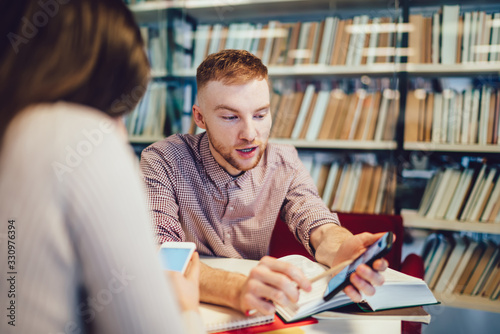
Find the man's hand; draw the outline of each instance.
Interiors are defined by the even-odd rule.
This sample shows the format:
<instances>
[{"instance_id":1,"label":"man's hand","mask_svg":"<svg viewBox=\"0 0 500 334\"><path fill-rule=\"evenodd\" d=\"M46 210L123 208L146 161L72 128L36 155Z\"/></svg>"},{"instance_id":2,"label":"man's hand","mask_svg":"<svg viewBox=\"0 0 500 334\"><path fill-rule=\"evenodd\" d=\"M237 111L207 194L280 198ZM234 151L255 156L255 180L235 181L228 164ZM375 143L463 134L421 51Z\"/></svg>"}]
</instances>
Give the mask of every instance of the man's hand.
<instances>
[{"instance_id":1,"label":"man's hand","mask_svg":"<svg viewBox=\"0 0 500 334\"><path fill-rule=\"evenodd\" d=\"M351 285L347 286L343 291L355 302L360 302L362 298L361 293L370 296L375 293L375 286L381 286L384 282L384 278L379 272L387 269L389 263L384 259L379 259L373 262L373 269L365 264L359 265L354 273L350 277ZM384 235L384 233L371 234L366 232L346 238L339 248L332 265L347 260L354 260L364 252L371 245Z\"/></svg>"},{"instance_id":2,"label":"man's hand","mask_svg":"<svg viewBox=\"0 0 500 334\"><path fill-rule=\"evenodd\" d=\"M198 311L200 297L199 286L200 264L198 252L194 252L184 275L182 273L173 271L165 271L165 274L169 276L171 282L176 293L178 302L182 310L185 311L191 310Z\"/></svg>"},{"instance_id":3,"label":"man's hand","mask_svg":"<svg viewBox=\"0 0 500 334\"><path fill-rule=\"evenodd\" d=\"M264 256L257 266L251 270L250 274L242 287L240 295L240 308L244 313L252 310L256 310L263 314L272 314L276 311L273 302L285 306L291 303L297 303L299 296L299 288L307 291L311 291L311 285L308 279L306 278L301 270L289 263L284 262L268 256Z\"/></svg>"},{"instance_id":4,"label":"man's hand","mask_svg":"<svg viewBox=\"0 0 500 334\"><path fill-rule=\"evenodd\" d=\"M346 260L354 260L359 256L372 244L385 234L383 233L372 234L367 232L354 235L343 228L333 224L326 224L317 228L311 232L311 242L316 251L316 260L326 265L332 267ZM375 286L381 286L384 282L384 278L379 272L387 269L389 263L384 259L380 259L373 262L373 269L366 265L360 265L350 277L351 285L347 286L343 291L355 302L360 302L362 299L361 293L369 296L375 294Z\"/></svg>"}]
</instances>

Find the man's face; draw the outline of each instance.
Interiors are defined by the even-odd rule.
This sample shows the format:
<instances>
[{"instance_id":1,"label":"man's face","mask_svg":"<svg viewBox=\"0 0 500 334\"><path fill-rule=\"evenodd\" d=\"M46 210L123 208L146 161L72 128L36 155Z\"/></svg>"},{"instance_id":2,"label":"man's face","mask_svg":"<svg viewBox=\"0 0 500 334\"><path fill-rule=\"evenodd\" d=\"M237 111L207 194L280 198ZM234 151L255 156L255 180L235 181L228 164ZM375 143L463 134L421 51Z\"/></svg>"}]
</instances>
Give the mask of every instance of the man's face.
<instances>
[{"instance_id":1,"label":"man's face","mask_svg":"<svg viewBox=\"0 0 500 334\"><path fill-rule=\"evenodd\" d=\"M256 166L260 160L266 148L272 122L270 111L269 87L267 81L263 80L253 80L241 85L225 85L218 81L211 81L198 93L199 105L193 106L193 115L198 126L206 130L209 140L211 153L219 164L231 175L237 175Z\"/></svg>"}]
</instances>

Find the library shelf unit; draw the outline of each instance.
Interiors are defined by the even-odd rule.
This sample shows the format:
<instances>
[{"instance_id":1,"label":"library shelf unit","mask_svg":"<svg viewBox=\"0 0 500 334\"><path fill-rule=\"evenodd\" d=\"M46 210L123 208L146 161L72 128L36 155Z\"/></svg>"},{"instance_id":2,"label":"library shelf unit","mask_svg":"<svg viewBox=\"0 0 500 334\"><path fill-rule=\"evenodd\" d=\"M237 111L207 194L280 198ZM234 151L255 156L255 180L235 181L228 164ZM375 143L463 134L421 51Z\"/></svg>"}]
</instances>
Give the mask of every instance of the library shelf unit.
<instances>
[{"instance_id":1,"label":"library shelf unit","mask_svg":"<svg viewBox=\"0 0 500 334\"><path fill-rule=\"evenodd\" d=\"M271 138L270 142L289 144L301 149L318 150L344 150L349 153L360 151L388 151L393 157L395 161L414 152L420 152L426 155L441 155L445 154L495 157L500 151L500 145L452 144L425 142L404 142L405 107L409 81L417 79L435 79L461 77L473 78L478 76L495 78L500 76L500 61L447 64L411 63L407 57L401 57L400 61L357 66L308 64L292 65L268 65L270 79L322 80L359 78L365 76L372 78L388 78L393 82L398 81L401 98L397 132L395 141L337 140L319 140L313 141ZM138 21L150 22L159 19L166 20L168 11L172 10L179 11L183 17L188 17L201 24L221 23L227 25L232 22L251 21L256 18L260 22L290 18L294 22L343 13L346 18L365 13L371 17L402 17L407 23L410 13L418 12L425 7L432 7L433 12L438 11L441 5L453 5L459 2L444 0L433 1L421 0L403 0L399 2L400 8L390 8L390 2L379 0L370 1L366 0L229 0L212 1L192 0L177 1L161 1L141 2L130 6ZM405 227L432 230L465 231L489 234L500 234L500 224L429 219L420 216L414 211L402 209L401 214ZM463 308L469 308L500 313L500 300L492 301L487 298L456 295L443 295L436 293L436 297L445 305ZM196 68L174 68L170 71L156 71L151 74L155 79L194 82ZM163 139L154 137L130 136L130 143L147 144ZM460 2L471 6L486 4L498 5L498 1L481 0ZM398 46L404 48L408 45L407 33Z\"/></svg>"}]
</instances>

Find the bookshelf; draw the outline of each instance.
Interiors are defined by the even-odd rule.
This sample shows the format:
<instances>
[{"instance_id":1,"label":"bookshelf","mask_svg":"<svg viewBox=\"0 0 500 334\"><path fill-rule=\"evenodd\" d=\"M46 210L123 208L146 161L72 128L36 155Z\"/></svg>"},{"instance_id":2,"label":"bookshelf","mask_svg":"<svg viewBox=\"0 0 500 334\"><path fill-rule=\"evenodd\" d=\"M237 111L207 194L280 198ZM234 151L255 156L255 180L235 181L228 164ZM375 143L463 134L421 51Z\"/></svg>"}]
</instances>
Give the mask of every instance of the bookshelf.
<instances>
[{"instance_id":1,"label":"bookshelf","mask_svg":"<svg viewBox=\"0 0 500 334\"><path fill-rule=\"evenodd\" d=\"M441 219L431 219L420 216L415 210L410 210L406 209L401 212L405 226L408 227L423 229L454 231L464 231L494 234L500 234L500 224L480 222L460 221L453 221Z\"/></svg>"},{"instance_id":2,"label":"bookshelf","mask_svg":"<svg viewBox=\"0 0 500 334\"><path fill-rule=\"evenodd\" d=\"M435 157L450 155L459 159L463 156L484 157L495 164L499 163L500 144L472 142L458 144L447 140L441 141L407 140L405 125L411 112L406 104L413 89L423 89L433 91L436 82L466 77L471 82L478 79L487 85L500 77L500 58L485 61L479 58L471 62L460 55L451 63L442 60L447 57L446 45L439 35L438 47L439 51L435 52L435 35L426 28L425 37L432 36L426 43L423 35L419 37L422 44L415 44L415 32L405 30L403 24L401 33L394 32L391 40L379 48L390 53L383 61L367 64L370 46L368 38L356 48L367 49L368 55L363 53L361 63L353 63L348 57L341 61L327 63L296 61L291 64L277 52L270 51L268 66L271 82L284 82L285 90L274 89L281 94L286 93L286 82L293 81L293 86L315 83L318 93L326 85L330 89L340 88L352 91L360 87L373 90L373 86L364 84L361 79L367 77L372 81L387 81L374 89L381 92L385 87L400 92L399 111L394 138L381 140L318 139L312 140L275 137L270 142L289 144L301 149L322 152L329 151L356 154L360 152L373 152L401 165L407 164L414 153L439 160L438 165L444 162ZM231 24L251 24L254 30L262 29L272 21L276 21L276 27L287 29L291 35L296 22L320 22L327 17L337 17L345 21L366 15L370 18L390 18L389 24L414 22L414 15L421 15L428 20L418 27L433 24L435 14L443 10L442 5L453 6L459 2L446 0L434 1L400 1L401 8L388 8L387 1L347 0L318 0L314 1L298 0L227 0L217 1L185 0L181 1L152 1L129 5L139 21L148 22L171 19L168 13L173 12L192 24L188 34L195 40L197 28L204 25L212 29L218 24L229 34ZM500 234L500 224L427 218L419 216L415 211L401 210L396 206L396 213L401 213L405 227L434 230L465 231L489 234ZM190 64L176 65L152 72L152 76L157 80L169 82L194 83L196 71L196 45L186 51L191 60ZM475 297L453 296L453 306L500 312L498 302ZM500 13L500 7L496 1L483 0L461 2L459 17L463 16L465 12L482 11ZM130 142L144 144L160 140L164 136L130 136ZM171 41L176 38L170 30L168 63L175 63ZM177 105L176 116L187 114L186 106ZM408 52L407 46L423 52L416 57ZM193 87L189 95L192 102L196 93ZM448 305L448 296L442 296L442 301ZM350 47L347 43L342 50L347 53ZM457 48L464 46L457 42Z\"/></svg>"},{"instance_id":3,"label":"bookshelf","mask_svg":"<svg viewBox=\"0 0 500 334\"><path fill-rule=\"evenodd\" d=\"M500 153L500 145L489 145L467 144L456 144L436 143L414 142L404 142L404 150L424 151L445 152L455 152L472 153L485 154L496 153Z\"/></svg>"}]
</instances>

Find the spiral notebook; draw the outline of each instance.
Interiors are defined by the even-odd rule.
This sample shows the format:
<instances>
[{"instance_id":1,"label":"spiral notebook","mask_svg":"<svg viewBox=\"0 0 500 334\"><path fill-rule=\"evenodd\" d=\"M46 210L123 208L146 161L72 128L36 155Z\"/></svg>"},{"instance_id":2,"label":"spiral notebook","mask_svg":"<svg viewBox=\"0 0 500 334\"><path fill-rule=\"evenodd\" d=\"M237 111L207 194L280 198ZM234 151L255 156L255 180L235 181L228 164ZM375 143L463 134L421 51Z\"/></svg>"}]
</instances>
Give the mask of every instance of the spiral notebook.
<instances>
[{"instance_id":1,"label":"spiral notebook","mask_svg":"<svg viewBox=\"0 0 500 334\"><path fill-rule=\"evenodd\" d=\"M252 316L246 316L238 311L225 307L201 303L199 309L207 332L211 333L236 329L243 328L271 323L274 321L274 315L268 315L256 314Z\"/></svg>"}]
</instances>

